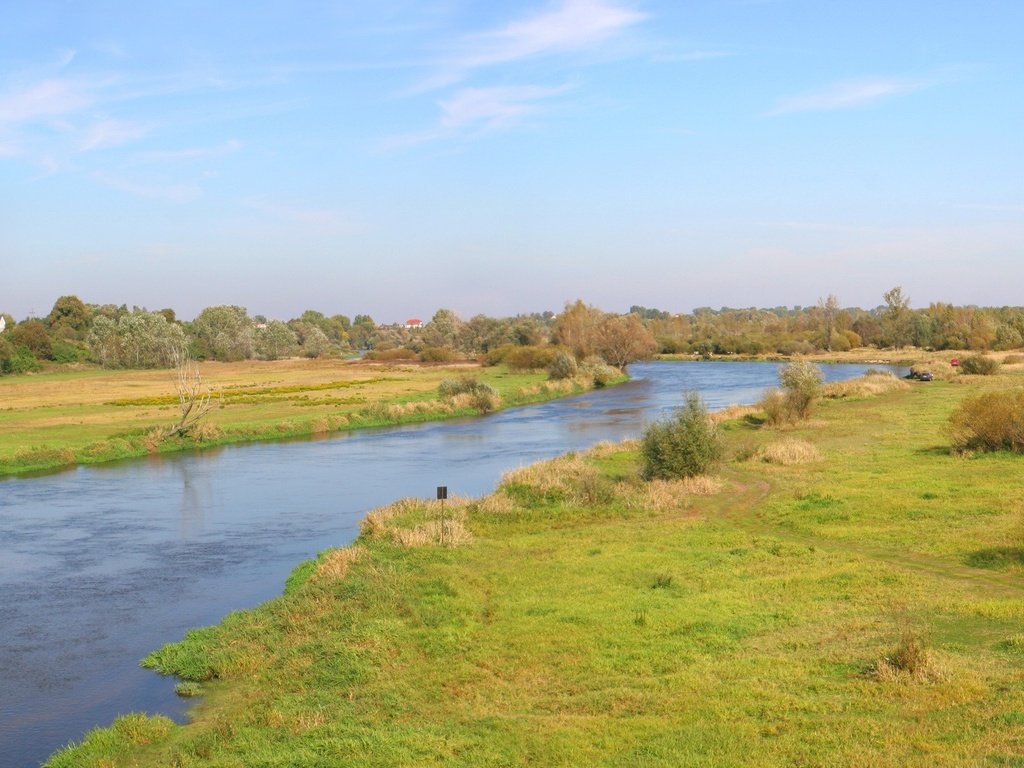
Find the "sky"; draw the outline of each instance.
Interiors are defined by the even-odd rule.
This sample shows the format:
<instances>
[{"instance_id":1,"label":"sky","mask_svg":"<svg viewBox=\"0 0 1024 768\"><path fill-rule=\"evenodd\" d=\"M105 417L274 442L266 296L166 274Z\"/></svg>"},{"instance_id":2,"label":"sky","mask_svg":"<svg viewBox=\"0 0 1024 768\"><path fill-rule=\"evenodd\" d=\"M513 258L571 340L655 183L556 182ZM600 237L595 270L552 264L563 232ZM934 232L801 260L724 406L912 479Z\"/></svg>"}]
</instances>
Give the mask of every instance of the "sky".
<instances>
[{"instance_id":1,"label":"sky","mask_svg":"<svg viewBox=\"0 0 1024 768\"><path fill-rule=\"evenodd\" d=\"M897 284L916 307L934 303L1024 305L1024 3L1020 0L471 0L292 0L144 3L115 0L5 0L0 29L0 310L20 318L48 313L56 297L73 293L87 302L174 309L186 320L212 304L238 304L255 314L288 319L308 309L395 322L449 308L465 318L557 310L577 297L606 311L625 312L632 304L685 313L696 307L810 305L833 293L843 306L873 307Z\"/></svg>"}]
</instances>

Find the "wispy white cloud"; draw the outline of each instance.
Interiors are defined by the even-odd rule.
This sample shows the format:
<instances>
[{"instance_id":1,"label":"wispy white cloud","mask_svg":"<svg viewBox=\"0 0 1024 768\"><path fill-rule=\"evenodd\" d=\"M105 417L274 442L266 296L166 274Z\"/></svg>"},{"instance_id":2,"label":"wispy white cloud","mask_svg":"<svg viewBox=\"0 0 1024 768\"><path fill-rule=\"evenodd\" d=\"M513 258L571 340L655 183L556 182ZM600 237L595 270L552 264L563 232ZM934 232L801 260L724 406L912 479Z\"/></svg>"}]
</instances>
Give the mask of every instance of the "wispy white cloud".
<instances>
[{"instance_id":1,"label":"wispy white cloud","mask_svg":"<svg viewBox=\"0 0 1024 768\"><path fill-rule=\"evenodd\" d=\"M87 128L78 144L79 151L89 151L119 146L134 140L141 138L147 134L148 129L137 123L107 118L94 122Z\"/></svg>"},{"instance_id":2,"label":"wispy white cloud","mask_svg":"<svg viewBox=\"0 0 1024 768\"><path fill-rule=\"evenodd\" d=\"M647 15L624 3L611 0L563 0L543 11L511 21L503 26L464 37L450 46L455 51L441 60L438 73L424 85L424 89L439 88L459 82L478 69L537 57L568 53L596 48L647 18Z\"/></svg>"},{"instance_id":3,"label":"wispy white cloud","mask_svg":"<svg viewBox=\"0 0 1024 768\"><path fill-rule=\"evenodd\" d=\"M520 122L528 115L536 114L543 108L542 103L571 89L569 85L554 87L530 86L507 86L461 89L450 98L439 101L442 112L441 126L448 131L490 131Z\"/></svg>"},{"instance_id":4,"label":"wispy white cloud","mask_svg":"<svg viewBox=\"0 0 1024 768\"><path fill-rule=\"evenodd\" d=\"M0 95L0 128L45 119L57 118L69 115L92 106L96 102L95 85L86 81L56 78L50 78L8 92Z\"/></svg>"},{"instance_id":5,"label":"wispy white cloud","mask_svg":"<svg viewBox=\"0 0 1024 768\"><path fill-rule=\"evenodd\" d=\"M136 158L143 161L173 161L225 156L240 151L243 146L241 142L235 139L231 139L220 144L206 147L191 147L175 150L159 150L140 153Z\"/></svg>"},{"instance_id":6,"label":"wispy white cloud","mask_svg":"<svg viewBox=\"0 0 1024 768\"><path fill-rule=\"evenodd\" d=\"M550 107L551 100L573 89L573 85L567 84L553 87L529 85L525 86L502 86L462 88L447 98L439 100L440 117L436 128L424 132L393 137L383 143L382 148L389 149L440 140L460 138L471 138L522 124L527 118L536 116Z\"/></svg>"},{"instance_id":7,"label":"wispy white cloud","mask_svg":"<svg viewBox=\"0 0 1024 768\"><path fill-rule=\"evenodd\" d=\"M93 174L94 180L103 185L135 196L166 201L174 203L186 203L198 199L202 194L202 190L198 185L189 183L176 183L164 184L133 180L103 172Z\"/></svg>"},{"instance_id":8,"label":"wispy white cloud","mask_svg":"<svg viewBox=\"0 0 1024 768\"><path fill-rule=\"evenodd\" d=\"M791 113L811 111L828 111L863 107L887 99L923 90L936 84L936 80L904 78L876 78L870 79L837 82L819 91L782 99L763 116L772 117Z\"/></svg>"}]
</instances>

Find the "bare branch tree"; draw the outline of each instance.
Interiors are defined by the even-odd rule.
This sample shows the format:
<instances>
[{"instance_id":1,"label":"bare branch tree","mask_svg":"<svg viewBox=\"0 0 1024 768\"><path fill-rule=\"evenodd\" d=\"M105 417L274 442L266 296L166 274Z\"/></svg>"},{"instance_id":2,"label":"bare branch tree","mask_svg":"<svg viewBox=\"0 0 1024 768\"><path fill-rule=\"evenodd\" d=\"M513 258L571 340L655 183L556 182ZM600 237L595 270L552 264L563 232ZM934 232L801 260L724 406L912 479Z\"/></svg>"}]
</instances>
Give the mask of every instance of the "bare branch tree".
<instances>
[{"instance_id":1,"label":"bare branch tree","mask_svg":"<svg viewBox=\"0 0 1024 768\"><path fill-rule=\"evenodd\" d=\"M169 429L168 436L180 435L185 436L193 429L212 408L212 394L208 386L203 383L199 367L186 350L174 350L173 356L176 366L176 388L179 400L181 415L179 421Z\"/></svg>"}]
</instances>

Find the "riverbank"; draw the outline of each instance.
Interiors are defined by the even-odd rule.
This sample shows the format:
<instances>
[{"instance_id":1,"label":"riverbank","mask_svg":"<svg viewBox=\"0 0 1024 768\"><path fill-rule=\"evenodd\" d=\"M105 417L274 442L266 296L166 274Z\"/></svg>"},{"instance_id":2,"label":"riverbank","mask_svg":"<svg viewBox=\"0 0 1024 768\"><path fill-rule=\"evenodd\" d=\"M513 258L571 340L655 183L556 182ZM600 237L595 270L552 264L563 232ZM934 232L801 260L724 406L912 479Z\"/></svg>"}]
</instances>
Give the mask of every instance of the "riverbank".
<instances>
[{"instance_id":1,"label":"riverbank","mask_svg":"<svg viewBox=\"0 0 1024 768\"><path fill-rule=\"evenodd\" d=\"M69 370L0 378L0 476L53 470L73 466L236 443L331 434L365 428L422 422L478 414L481 408L464 400L439 398L438 387L443 380L471 375L498 392L494 407L500 409L581 393L593 386L585 379L549 381L545 372L514 372L503 366L485 367L472 363L449 365L396 365L356 361L295 359L269 362L201 363L200 371L214 407L192 435L168 437L167 432L180 416L175 370L115 371L97 369Z\"/></svg>"},{"instance_id":2,"label":"riverbank","mask_svg":"<svg viewBox=\"0 0 1024 768\"><path fill-rule=\"evenodd\" d=\"M353 765L754 765L945 766L1014 764L1021 751L1024 593L1019 505L1024 483L1017 455L952 456L944 429L950 412L966 395L986 389L1021 385L1021 374L910 384L885 395L825 401L809 422L779 432L746 418L724 424L728 458L716 483L652 486L638 480L635 446L611 445L511 473L492 496L448 504L404 501L370 514L355 546L327 552L295 569L283 596L151 654L146 664L193 682L184 692L203 693L192 723L181 728L160 717L127 716L50 761L52 766L349 764ZM779 463L770 447L796 441L809 446L801 463Z\"/></svg>"}]
</instances>

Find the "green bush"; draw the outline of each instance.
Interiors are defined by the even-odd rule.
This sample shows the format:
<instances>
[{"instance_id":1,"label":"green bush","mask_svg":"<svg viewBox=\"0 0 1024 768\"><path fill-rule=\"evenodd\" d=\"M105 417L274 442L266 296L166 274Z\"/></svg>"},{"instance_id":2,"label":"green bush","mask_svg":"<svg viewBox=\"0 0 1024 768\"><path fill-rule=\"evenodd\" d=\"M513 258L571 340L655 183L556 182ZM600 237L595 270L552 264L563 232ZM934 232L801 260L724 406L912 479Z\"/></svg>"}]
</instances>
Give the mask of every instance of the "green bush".
<instances>
[{"instance_id":1,"label":"green bush","mask_svg":"<svg viewBox=\"0 0 1024 768\"><path fill-rule=\"evenodd\" d=\"M819 367L807 361L799 360L791 363L781 369L779 373L779 378L785 399L785 406L789 416L793 420L805 418L809 415L816 400L820 398L822 390L823 376Z\"/></svg>"},{"instance_id":2,"label":"green bush","mask_svg":"<svg viewBox=\"0 0 1024 768\"><path fill-rule=\"evenodd\" d=\"M644 431L641 441L641 450L643 461L643 476L647 479L676 479L704 474L720 459L722 451L721 441L716 428L709 418L706 408L697 393L690 392L685 395L684 405L670 418L652 424Z\"/></svg>"},{"instance_id":3,"label":"green bush","mask_svg":"<svg viewBox=\"0 0 1024 768\"><path fill-rule=\"evenodd\" d=\"M58 340L53 342L51 349L51 359L56 362L65 364L83 362L88 361L90 354L86 346L67 341L62 341Z\"/></svg>"},{"instance_id":4,"label":"green bush","mask_svg":"<svg viewBox=\"0 0 1024 768\"><path fill-rule=\"evenodd\" d=\"M551 363L548 368L549 379L556 380L573 378L578 372L578 366L574 357L569 353L565 351L559 351L555 355Z\"/></svg>"},{"instance_id":5,"label":"green bush","mask_svg":"<svg viewBox=\"0 0 1024 768\"><path fill-rule=\"evenodd\" d=\"M986 375L992 375L998 372L1001 364L995 359L978 354L961 359L959 366L961 372L965 374Z\"/></svg>"},{"instance_id":6,"label":"green bush","mask_svg":"<svg viewBox=\"0 0 1024 768\"><path fill-rule=\"evenodd\" d=\"M0 375L13 374L19 374L39 370L40 366L38 361L29 349L21 345L11 343L4 339L0 339Z\"/></svg>"},{"instance_id":7,"label":"green bush","mask_svg":"<svg viewBox=\"0 0 1024 768\"><path fill-rule=\"evenodd\" d=\"M986 393L965 399L950 416L950 429L953 447L960 451L974 450L979 451L1010 451L1020 453L1024 452L1024 390L1016 390Z\"/></svg>"},{"instance_id":8,"label":"green bush","mask_svg":"<svg viewBox=\"0 0 1024 768\"><path fill-rule=\"evenodd\" d=\"M789 420L789 413L787 408L785 395L779 389L769 389L764 395L757 405L765 414L767 424L771 426L776 426L785 423Z\"/></svg>"},{"instance_id":9,"label":"green bush","mask_svg":"<svg viewBox=\"0 0 1024 768\"><path fill-rule=\"evenodd\" d=\"M613 382L622 373L606 363L602 358L595 356L590 356L582 361L579 367L579 373L591 379L595 387L601 388Z\"/></svg>"},{"instance_id":10,"label":"green bush","mask_svg":"<svg viewBox=\"0 0 1024 768\"><path fill-rule=\"evenodd\" d=\"M460 394L469 393L475 396L480 394L497 398L498 394L493 387L472 376L463 376L456 379L443 379L438 388L439 396L443 399L450 399Z\"/></svg>"}]
</instances>

